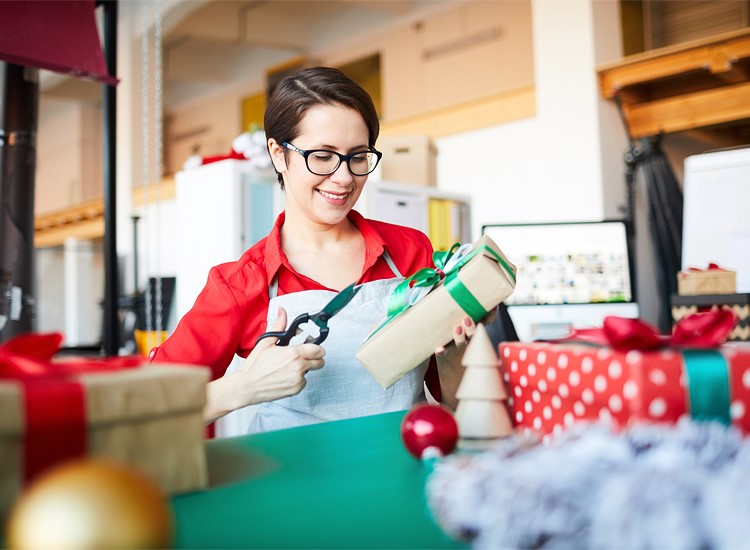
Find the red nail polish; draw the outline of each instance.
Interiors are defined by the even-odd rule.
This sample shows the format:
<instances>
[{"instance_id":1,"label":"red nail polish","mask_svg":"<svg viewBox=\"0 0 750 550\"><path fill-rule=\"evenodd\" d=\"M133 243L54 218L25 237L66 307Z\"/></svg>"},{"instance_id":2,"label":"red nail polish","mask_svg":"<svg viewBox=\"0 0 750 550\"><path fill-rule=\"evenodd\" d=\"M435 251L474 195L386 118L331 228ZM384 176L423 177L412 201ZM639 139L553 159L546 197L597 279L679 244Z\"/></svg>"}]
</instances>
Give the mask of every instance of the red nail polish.
<instances>
[{"instance_id":1,"label":"red nail polish","mask_svg":"<svg viewBox=\"0 0 750 550\"><path fill-rule=\"evenodd\" d=\"M470 318L466 317L464 320L464 324L468 327L470 327L472 323L472 320Z\"/></svg>"},{"instance_id":2,"label":"red nail polish","mask_svg":"<svg viewBox=\"0 0 750 550\"><path fill-rule=\"evenodd\" d=\"M462 328L459 326L457 326L455 331L457 335L461 335L462 333Z\"/></svg>"}]
</instances>

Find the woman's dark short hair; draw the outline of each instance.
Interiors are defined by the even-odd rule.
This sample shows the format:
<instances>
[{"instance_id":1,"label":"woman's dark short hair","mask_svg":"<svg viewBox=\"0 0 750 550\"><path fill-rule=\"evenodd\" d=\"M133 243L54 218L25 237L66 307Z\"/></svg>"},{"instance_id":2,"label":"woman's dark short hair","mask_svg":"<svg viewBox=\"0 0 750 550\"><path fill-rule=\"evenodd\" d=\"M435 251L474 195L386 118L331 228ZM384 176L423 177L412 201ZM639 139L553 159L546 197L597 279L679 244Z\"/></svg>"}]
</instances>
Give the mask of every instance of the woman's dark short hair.
<instances>
[{"instance_id":1,"label":"woman's dark short hair","mask_svg":"<svg viewBox=\"0 0 750 550\"><path fill-rule=\"evenodd\" d=\"M264 118L264 129L267 139L273 138L280 144L284 142L293 142L298 135L300 122L310 108L320 105L334 105L339 104L357 111L363 118L369 132L368 145L373 148L379 134L379 119L371 97L361 86L338 69L327 67L315 67L302 69L282 79L275 87L267 103ZM278 179L283 189L284 185L282 175L277 172Z\"/></svg>"}]
</instances>

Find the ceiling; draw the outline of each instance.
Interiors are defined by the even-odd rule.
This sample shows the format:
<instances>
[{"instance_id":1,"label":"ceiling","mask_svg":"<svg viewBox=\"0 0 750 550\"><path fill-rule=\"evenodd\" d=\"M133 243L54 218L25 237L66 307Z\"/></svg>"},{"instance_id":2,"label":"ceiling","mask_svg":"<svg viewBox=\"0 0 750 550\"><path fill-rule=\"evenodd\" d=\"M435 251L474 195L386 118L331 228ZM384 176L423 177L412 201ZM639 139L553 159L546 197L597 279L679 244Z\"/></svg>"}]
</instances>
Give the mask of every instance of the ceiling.
<instances>
[{"instance_id":1,"label":"ceiling","mask_svg":"<svg viewBox=\"0 0 750 550\"><path fill-rule=\"evenodd\" d=\"M166 109L242 83L261 80L268 68L302 57L313 60L342 52L348 42L355 41L359 44L394 27L415 22L427 14L455 5L457 0L186 0L171 3L163 15L163 101ZM41 86L45 95L93 101L101 99L101 87L97 84L56 75L45 75ZM135 14L140 22L140 14L137 9Z\"/></svg>"}]
</instances>

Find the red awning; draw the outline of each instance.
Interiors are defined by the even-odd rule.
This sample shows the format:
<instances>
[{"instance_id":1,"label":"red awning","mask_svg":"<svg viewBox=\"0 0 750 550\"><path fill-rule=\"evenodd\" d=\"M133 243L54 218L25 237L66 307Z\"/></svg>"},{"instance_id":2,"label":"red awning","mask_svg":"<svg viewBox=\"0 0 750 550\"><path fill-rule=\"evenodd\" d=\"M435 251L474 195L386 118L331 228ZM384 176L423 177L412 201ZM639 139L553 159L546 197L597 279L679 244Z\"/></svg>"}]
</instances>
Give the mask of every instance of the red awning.
<instances>
[{"instance_id":1,"label":"red awning","mask_svg":"<svg viewBox=\"0 0 750 550\"><path fill-rule=\"evenodd\" d=\"M94 0L0 0L0 60L19 65L40 68L114 85L118 84L118 79L108 73L96 24Z\"/></svg>"}]
</instances>

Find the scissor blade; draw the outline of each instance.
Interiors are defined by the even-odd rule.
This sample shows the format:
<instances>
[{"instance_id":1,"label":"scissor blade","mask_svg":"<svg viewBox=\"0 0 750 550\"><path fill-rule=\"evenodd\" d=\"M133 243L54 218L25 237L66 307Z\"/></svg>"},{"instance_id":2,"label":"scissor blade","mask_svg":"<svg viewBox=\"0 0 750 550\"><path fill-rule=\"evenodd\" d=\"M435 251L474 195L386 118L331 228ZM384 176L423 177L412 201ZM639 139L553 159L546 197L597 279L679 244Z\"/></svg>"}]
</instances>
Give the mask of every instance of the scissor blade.
<instances>
[{"instance_id":1,"label":"scissor blade","mask_svg":"<svg viewBox=\"0 0 750 550\"><path fill-rule=\"evenodd\" d=\"M340 292L320 311L319 316L326 316L329 318L335 315L348 304L360 289L362 287L356 287L354 283L353 283Z\"/></svg>"}]
</instances>

